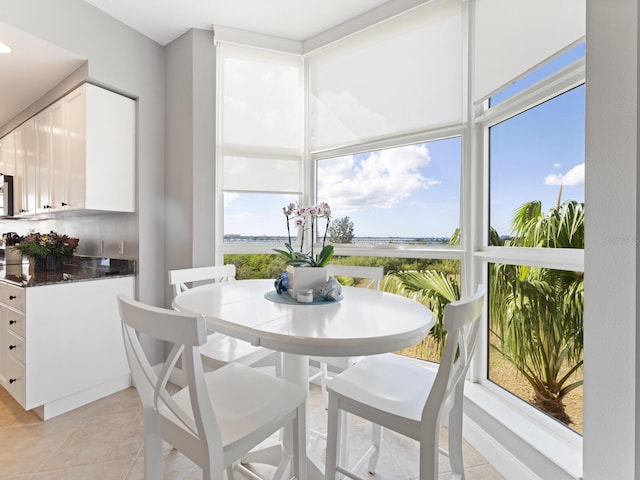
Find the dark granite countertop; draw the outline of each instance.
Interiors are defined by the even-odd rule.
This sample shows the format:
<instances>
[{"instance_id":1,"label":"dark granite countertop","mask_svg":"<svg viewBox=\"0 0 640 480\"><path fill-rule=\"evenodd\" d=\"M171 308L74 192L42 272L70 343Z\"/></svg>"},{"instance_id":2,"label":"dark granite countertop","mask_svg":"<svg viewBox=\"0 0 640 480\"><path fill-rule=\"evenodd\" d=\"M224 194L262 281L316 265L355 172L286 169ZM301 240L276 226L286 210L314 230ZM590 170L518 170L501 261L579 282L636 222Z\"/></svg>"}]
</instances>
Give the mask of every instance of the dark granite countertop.
<instances>
[{"instance_id":1,"label":"dark granite countertop","mask_svg":"<svg viewBox=\"0 0 640 480\"><path fill-rule=\"evenodd\" d=\"M3 255L0 259L0 280L17 286L28 287L104 279L136 275L136 260L131 260L83 256L74 256L69 262L65 263L62 272L33 272L29 265L28 258L21 263L6 263Z\"/></svg>"}]
</instances>

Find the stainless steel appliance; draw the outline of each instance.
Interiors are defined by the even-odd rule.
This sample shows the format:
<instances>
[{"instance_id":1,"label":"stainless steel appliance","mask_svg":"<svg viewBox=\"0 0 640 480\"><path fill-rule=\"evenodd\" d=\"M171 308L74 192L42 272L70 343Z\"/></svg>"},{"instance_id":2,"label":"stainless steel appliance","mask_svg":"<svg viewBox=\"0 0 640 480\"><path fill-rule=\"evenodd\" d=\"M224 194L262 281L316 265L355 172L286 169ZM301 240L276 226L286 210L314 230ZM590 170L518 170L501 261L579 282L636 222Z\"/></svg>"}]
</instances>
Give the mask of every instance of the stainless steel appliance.
<instances>
[{"instance_id":1,"label":"stainless steel appliance","mask_svg":"<svg viewBox=\"0 0 640 480\"><path fill-rule=\"evenodd\" d=\"M5 217L12 217L14 214L14 207L13 184L13 175L4 175L0 174L0 189L1 187L0 196L0 216Z\"/></svg>"}]
</instances>

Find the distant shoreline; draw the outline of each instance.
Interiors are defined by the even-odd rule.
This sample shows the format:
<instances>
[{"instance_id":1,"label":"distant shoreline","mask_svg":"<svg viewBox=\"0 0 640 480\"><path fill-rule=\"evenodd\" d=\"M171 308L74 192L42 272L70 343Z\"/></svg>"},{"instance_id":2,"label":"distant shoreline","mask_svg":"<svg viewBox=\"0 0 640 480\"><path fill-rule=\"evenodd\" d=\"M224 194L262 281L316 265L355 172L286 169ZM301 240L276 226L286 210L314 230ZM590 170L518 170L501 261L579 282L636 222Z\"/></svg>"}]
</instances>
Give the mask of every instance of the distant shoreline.
<instances>
[{"instance_id":1,"label":"distant shoreline","mask_svg":"<svg viewBox=\"0 0 640 480\"><path fill-rule=\"evenodd\" d=\"M370 237L366 236L360 237L356 236L350 243L353 244L418 244L437 245L449 243L449 237ZM284 236L246 236L229 234L224 236L224 243L284 243L289 241L288 237ZM295 244L296 239L292 238Z\"/></svg>"}]
</instances>

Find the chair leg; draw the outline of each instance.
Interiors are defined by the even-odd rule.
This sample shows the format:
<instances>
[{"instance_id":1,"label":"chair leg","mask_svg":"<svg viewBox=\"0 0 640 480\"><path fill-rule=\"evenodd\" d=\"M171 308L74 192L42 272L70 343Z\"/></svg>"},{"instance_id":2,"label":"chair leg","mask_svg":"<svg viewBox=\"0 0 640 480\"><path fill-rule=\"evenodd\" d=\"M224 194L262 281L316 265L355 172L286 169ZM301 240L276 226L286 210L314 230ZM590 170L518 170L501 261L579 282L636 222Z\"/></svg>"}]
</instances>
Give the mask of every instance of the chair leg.
<instances>
[{"instance_id":1,"label":"chair leg","mask_svg":"<svg viewBox=\"0 0 640 480\"><path fill-rule=\"evenodd\" d=\"M439 464L438 465L439 455L439 422L436 421L435 424L427 425L423 425L424 431L428 432L426 436L421 436L420 441L420 451L419 464L420 473L419 480L438 480Z\"/></svg>"},{"instance_id":2,"label":"chair leg","mask_svg":"<svg viewBox=\"0 0 640 480\"><path fill-rule=\"evenodd\" d=\"M292 476L298 480L307 480L308 477L307 472L306 437L306 411L305 402L302 405L298 407L296 416L293 423L293 443L294 447L293 458L293 467Z\"/></svg>"},{"instance_id":3,"label":"chair leg","mask_svg":"<svg viewBox=\"0 0 640 480\"><path fill-rule=\"evenodd\" d=\"M279 378L284 378L282 353L276 351L274 360L275 370L275 376Z\"/></svg>"},{"instance_id":4,"label":"chair leg","mask_svg":"<svg viewBox=\"0 0 640 480\"><path fill-rule=\"evenodd\" d=\"M334 480L336 477L336 468L338 465L338 440L340 437L342 428L339 416L338 400L334 395L329 395L328 412L327 444L326 449L325 472L325 480Z\"/></svg>"},{"instance_id":5,"label":"chair leg","mask_svg":"<svg viewBox=\"0 0 640 480\"><path fill-rule=\"evenodd\" d=\"M448 426L448 448L449 458L452 474L452 478L458 480L465 480L462 447L463 440L462 435L463 422L462 409L463 397L461 388L459 396L457 388L455 394L456 398L453 407L449 413Z\"/></svg>"},{"instance_id":6,"label":"chair leg","mask_svg":"<svg viewBox=\"0 0 640 480\"><path fill-rule=\"evenodd\" d=\"M162 444L162 439L154 433L149 432L147 428L145 428L144 439L144 454L145 474L145 478L163 478L163 467Z\"/></svg>"},{"instance_id":7,"label":"chair leg","mask_svg":"<svg viewBox=\"0 0 640 480\"><path fill-rule=\"evenodd\" d=\"M320 370L321 390L324 409L328 409L328 395L327 388L328 372L328 368L327 363L321 361L320 366Z\"/></svg>"},{"instance_id":8,"label":"chair leg","mask_svg":"<svg viewBox=\"0 0 640 480\"><path fill-rule=\"evenodd\" d=\"M368 472L373 475L376 471L382 445L382 439L383 429L380 425L372 424L372 444L375 449L375 451L371 456L369 460L368 467Z\"/></svg>"}]
</instances>

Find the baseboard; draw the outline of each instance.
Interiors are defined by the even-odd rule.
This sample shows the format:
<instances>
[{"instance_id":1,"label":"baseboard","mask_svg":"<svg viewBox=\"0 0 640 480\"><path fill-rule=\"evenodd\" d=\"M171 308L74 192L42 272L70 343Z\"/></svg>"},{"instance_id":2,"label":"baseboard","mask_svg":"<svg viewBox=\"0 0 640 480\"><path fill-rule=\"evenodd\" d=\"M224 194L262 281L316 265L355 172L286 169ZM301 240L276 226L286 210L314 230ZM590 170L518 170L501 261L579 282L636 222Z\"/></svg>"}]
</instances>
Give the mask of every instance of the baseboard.
<instances>
[{"instance_id":1,"label":"baseboard","mask_svg":"<svg viewBox=\"0 0 640 480\"><path fill-rule=\"evenodd\" d=\"M463 422L463 438L481 455L507 480L549 480L547 479L542 479L521 462L502 445L498 442L465 414Z\"/></svg>"},{"instance_id":2,"label":"baseboard","mask_svg":"<svg viewBox=\"0 0 640 480\"><path fill-rule=\"evenodd\" d=\"M131 374L127 374L93 387L32 409L37 416L43 420L48 420L59 415L63 414L92 402L100 399L127 388L131 386Z\"/></svg>"}]
</instances>

